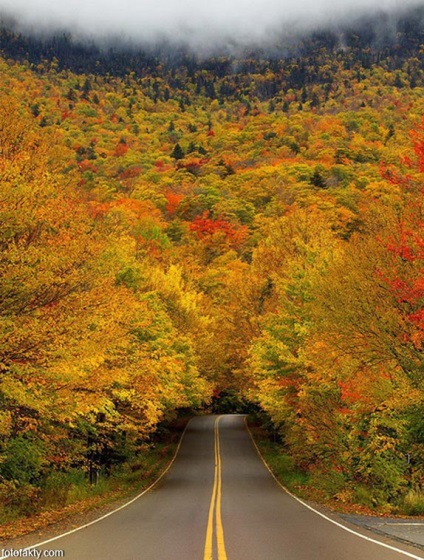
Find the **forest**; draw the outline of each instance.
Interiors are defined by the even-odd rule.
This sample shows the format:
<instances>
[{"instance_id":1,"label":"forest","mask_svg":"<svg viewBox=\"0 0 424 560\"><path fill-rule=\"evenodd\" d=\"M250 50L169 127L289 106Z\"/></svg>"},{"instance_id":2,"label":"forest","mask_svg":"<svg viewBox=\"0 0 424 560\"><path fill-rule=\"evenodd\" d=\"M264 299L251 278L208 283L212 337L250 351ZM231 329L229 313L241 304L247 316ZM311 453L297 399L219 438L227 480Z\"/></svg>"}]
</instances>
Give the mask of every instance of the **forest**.
<instances>
[{"instance_id":1,"label":"forest","mask_svg":"<svg viewBox=\"0 0 424 560\"><path fill-rule=\"evenodd\" d=\"M18 515L42 499L44 489L72 483L72 477L94 463L106 476L141 451L162 423L193 410L207 410L222 398L260 413L297 469L322 482L333 500L387 512L424 513L424 217L424 31L416 14L401 21L394 41L376 45L374 36L349 30L347 46L340 47L333 33L313 34L287 56L254 51L239 57L222 54L201 60L182 51L176 60L159 53L98 52L94 47L75 44L65 36L43 40L25 37L6 25L1 29L0 90L0 500Z\"/></svg>"}]
</instances>

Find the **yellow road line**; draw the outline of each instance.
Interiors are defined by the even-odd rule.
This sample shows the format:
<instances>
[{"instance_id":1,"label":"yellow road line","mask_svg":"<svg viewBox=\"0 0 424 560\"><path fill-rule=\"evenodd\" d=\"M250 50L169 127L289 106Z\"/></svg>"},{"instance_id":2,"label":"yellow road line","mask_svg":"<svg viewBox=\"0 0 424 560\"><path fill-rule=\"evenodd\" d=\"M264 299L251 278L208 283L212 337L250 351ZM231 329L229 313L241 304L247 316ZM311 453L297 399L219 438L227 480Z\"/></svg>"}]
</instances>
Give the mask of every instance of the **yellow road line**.
<instances>
[{"instance_id":1,"label":"yellow road line","mask_svg":"<svg viewBox=\"0 0 424 560\"><path fill-rule=\"evenodd\" d=\"M215 440L217 452L218 470L218 483L217 494L216 517L217 542L218 556L218 560L227 560L227 557L225 547L223 527L222 522L221 509L222 487L222 472L221 463L220 444L218 427L219 419L216 425L216 440Z\"/></svg>"},{"instance_id":2,"label":"yellow road line","mask_svg":"<svg viewBox=\"0 0 424 560\"><path fill-rule=\"evenodd\" d=\"M204 556L204 560L212 560L213 554L213 521L215 505L217 489L217 479L218 463L217 458L216 435L216 428L217 422L220 418L217 418L214 425L214 465L215 463L214 472L214 482L209 512L205 545Z\"/></svg>"},{"instance_id":3,"label":"yellow road line","mask_svg":"<svg viewBox=\"0 0 424 560\"><path fill-rule=\"evenodd\" d=\"M219 427L219 423L221 416L216 418L214 425L214 456L215 460L214 475L214 482L209 510L207 529L204 553L204 560L213 560L213 546L214 524L214 518L215 516L216 538L218 560L227 560L225 545L221 511L222 491L222 464L220 450Z\"/></svg>"}]
</instances>

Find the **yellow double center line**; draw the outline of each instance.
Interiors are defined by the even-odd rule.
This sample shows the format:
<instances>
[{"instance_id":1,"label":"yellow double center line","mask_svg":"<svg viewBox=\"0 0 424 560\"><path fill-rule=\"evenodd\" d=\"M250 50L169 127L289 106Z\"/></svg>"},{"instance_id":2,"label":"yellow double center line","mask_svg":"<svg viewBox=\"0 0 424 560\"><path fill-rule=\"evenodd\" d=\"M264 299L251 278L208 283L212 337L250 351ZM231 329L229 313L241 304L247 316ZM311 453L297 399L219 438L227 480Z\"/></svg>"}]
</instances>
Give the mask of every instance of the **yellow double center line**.
<instances>
[{"instance_id":1,"label":"yellow double center line","mask_svg":"<svg viewBox=\"0 0 424 560\"><path fill-rule=\"evenodd\" d=\"M204 553L204 560L213 560L213 547L214 521L215 519L216 535L216 540L217 556L218 560L227 560L227 556L225 548L224 536L221 513L222 483L222 474L220 448L219 429L219 423L221 416L216 418L214 425L214 441L215 459L214 482L209 512Z\"/></svg>"}]
</instances>

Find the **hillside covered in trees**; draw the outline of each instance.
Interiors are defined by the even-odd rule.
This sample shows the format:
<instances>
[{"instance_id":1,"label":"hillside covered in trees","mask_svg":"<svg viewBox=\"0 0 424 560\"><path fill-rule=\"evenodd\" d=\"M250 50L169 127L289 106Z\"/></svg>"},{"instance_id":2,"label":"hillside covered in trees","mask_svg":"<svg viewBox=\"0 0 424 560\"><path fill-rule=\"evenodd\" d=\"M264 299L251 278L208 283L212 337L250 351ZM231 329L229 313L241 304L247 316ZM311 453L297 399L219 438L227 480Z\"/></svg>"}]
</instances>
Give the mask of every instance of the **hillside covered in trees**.
<instances>
[{"instance_id":1,"label":"hillside covered in trees","mask_svg":"<svg viewBox=\"0 0 424 560\"><path fill-rule=\"evenodd\" d=\"M0 309L0 497L18 510L23 499L35 503L44 488L94 463L107 474L136 454L161 423L184 410L205 407L229 394L265 413L297 468L327 481L331 497L391 511L424 512L424 451L424 235L423 231L424 127L424 39L418 11L413 17L401 19L396 37L376 44L375 38L351 29L342 49L334 33L314 34L284 57L257 51L240 56L224 54L200 59L183 52L176 59L163 53L101 52L88 45L73 44L66 36L40 41L4 27L1 32L0 89Z\"/></svg>"}]
</instances>

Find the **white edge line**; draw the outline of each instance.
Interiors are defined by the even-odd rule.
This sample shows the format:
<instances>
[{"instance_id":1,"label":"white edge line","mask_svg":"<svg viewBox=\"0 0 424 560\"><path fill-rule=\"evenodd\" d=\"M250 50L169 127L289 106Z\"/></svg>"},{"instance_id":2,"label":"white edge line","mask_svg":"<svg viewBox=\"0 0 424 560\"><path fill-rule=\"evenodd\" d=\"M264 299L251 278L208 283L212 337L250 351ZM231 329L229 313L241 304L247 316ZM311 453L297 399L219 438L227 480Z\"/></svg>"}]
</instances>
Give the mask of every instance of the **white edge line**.
<instances>
[{"instance_id":1,"label":"white edge line","mask_svg":"<svg viewBox=\"0 0 424 560\"><path fill-rule=\"evenodd\" d=\"M110 516L125 508L146 494L156 486L159 482L168 472L176 459L189 424L192 420L189 420L182 434L178 445L174 455L167 467L162 473L149 487L126 503L114 510L90 522L66 532L39 543L23 548L22 551L28 551L45 545L81 530L101 521ZM0 560L4 560L10 556L0 556Z\"/></svg>"},{"instance_id":2,"label":"white edge line","mask_svg":"<svg viewBox=\"0 0 424 560\"><path fill-rule=\"evenodd\" d=\"M308 504L288 490L276 477L262 455L254 439L251 431L247 423L246 416L244 418L245 425L260 458L267 469L280 488L301 504L316 514L335 525L352 534L363 539L381 546L416 560L423 560L424 556L417 556L369 537L353 530L325 515Z\"/></svg>"}]
</instances>

